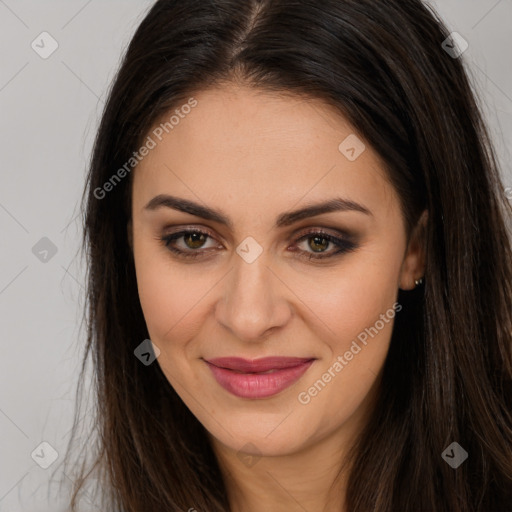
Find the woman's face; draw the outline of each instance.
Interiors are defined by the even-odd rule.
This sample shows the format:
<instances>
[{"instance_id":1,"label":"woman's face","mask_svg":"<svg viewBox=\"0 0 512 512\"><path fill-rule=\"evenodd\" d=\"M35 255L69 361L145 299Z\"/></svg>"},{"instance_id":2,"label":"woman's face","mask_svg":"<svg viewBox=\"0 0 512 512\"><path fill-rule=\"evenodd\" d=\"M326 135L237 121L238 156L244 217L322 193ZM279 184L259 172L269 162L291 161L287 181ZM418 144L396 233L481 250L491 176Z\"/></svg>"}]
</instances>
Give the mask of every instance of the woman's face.
<instances>
[{"instance_id":1,"label":"woman's face","mask_svg":"<svg viewBox=\"0 0 512 512\"><path fill-rule=\"evenodd\" d=\"M411 289L423 270L420 252L414 246L406 247L405 230L397 195L387 179L382 163L370 146L354 134L354 129L319 100L307 101L297 97L278 97L243 87L204 90L187 103L194 108L181 107L152 129L150 150L134 171L131 232L140 300L151 339L160 352L157 362L182 400L216 440L229 449L268 455L290 454L333 435L342 437L355 430L370 405L388 349L394 318L402 306L396 304L398 288Z\"/></svg>"}]
</instances>

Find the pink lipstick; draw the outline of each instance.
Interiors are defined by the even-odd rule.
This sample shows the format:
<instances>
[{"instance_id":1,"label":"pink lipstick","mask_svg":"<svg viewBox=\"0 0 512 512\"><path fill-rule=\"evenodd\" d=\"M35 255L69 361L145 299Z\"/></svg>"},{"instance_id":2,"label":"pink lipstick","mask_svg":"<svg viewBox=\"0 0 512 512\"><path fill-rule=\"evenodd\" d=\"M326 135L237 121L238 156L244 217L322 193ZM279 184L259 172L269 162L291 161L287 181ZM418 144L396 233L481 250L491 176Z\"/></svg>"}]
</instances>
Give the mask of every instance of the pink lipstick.
<instances>
[{"instance_id":1,"label":"pink lipstick","mask_svg":"<svg viewBox=\"0 0 512 512\"><path fill-rule=\"evenodd\" d=\"M314 358L282 357L275 356L252 360L235 357L217 358L205 360L218 383L226 390L239 397L253 399L270 397L282 391L297 381L307 370L313 362Z\"/></svg>"}]
</instances>

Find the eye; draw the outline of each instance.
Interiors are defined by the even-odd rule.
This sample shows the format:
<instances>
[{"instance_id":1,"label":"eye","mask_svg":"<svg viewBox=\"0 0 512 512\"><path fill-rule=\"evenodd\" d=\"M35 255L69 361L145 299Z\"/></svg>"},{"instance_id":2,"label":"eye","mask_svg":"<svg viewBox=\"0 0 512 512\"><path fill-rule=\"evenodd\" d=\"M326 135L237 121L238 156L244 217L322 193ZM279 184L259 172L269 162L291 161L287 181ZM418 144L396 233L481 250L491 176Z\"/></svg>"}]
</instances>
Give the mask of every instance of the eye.
<instances>
[{"instance_id":1,"label":"eye","mask_svg":"<svg viewBox=\"0 0 512 512\"><path fill-rule=\"evenodd\" d=\"M357 244L348 237L339 237L317 229L304 234L291 247L290 252L296 252L299 257L309 259L322 259L331 258L337 255L353 251L357 248ZM167 248L181 258L195 258L203 256L212 249L218 247L214 244L208 247L207 242L216 240L209 232L198 229L184 229L184 230L158 238L164 245ZM304 244L304 248L297 249L298 244Z\"/></svg>"},{"instance_id":2,"label":"eye","mask_svg":"<svg viewBox=\"0 0 512 512\"><path fill-rule=\"evenodd\" d=\"M204 249L205 244L208 239L213 239L213 237L207 232L196 229L188 229L190 230L185 230L162 237L161 240L168 249L181 257L190 258L201 256L201 252L197 249ZM180 241L181 241L181 248L179 243L174 243Z\"/></svg>"},{"instance_id":3,"label":"eye","mask_svg":"<svg viewBox=\"0 0 512 512\"><path fill-rule=\"evenodd\" d=\"M357 248L357 244L348 237L339 237L320 230L315 230L307 233L300 237L297 243L305 243L305 249L300 251L301 252L300 257L304 257L310 260L313 259L321 259L330 258L342 254L353 251ZM329 247L331 247L331 251L327 251Z\"/></svg>"}]
</instances>

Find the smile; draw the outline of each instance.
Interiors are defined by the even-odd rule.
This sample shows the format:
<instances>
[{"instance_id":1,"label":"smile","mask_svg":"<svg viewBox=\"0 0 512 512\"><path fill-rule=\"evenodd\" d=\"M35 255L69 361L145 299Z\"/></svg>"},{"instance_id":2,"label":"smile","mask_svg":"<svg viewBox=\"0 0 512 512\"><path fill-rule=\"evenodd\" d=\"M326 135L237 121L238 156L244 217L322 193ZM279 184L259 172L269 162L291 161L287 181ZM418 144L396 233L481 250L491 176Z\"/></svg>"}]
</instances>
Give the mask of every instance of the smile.
<instances>
[{"instance_id":1,"label":"smile","mask_svg":"<svg viewBox=\"0 0 512 512\"><path fill-rule=\"evenodd\" d=\"M205 361L219 385L237 397L251 399L266 398L277 394L298 381L315 360L311 358L269 357L253 361L240 358L218 358Z\"/></svg>"}]
</instances>

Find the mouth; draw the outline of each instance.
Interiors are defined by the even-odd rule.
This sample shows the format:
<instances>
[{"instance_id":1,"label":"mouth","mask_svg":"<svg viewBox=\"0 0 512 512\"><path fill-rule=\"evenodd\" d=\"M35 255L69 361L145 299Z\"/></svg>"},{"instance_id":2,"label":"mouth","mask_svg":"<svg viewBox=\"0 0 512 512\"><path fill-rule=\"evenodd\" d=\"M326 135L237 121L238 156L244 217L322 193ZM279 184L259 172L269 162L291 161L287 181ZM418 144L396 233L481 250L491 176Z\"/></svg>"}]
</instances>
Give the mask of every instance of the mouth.
<instances>
[{"instance_id":1,"label":"mouth","mask_svg":"<svg viewBox=\"0 0 512 512\"><path fill-rule=\"evenodd\" d=\"M265 398L276 395L299 380L315 360L314 358L282 357L275 356L254 360L248 360L241 358L218 358L205 360L218 384L232 394L238 397L252 399Z\"/></svg>"}]
</instances>

